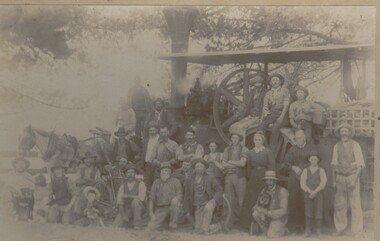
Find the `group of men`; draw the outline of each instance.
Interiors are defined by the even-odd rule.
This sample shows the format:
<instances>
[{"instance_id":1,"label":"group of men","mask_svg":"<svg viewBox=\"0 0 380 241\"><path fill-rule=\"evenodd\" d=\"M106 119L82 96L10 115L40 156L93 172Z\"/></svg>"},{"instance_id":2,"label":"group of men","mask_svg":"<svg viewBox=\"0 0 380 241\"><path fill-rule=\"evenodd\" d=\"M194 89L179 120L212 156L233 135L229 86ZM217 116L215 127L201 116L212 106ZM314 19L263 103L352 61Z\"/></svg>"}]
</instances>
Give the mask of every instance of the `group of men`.
<instances>
[{"instance_id":1,"label":"group of men","mask_svg":"<svg viewBox=\"0 0 380 241\"><path fill-rule=\"evenodd\" d=\"M246 171L251 151L245 145L246 129L253 125L258 126L258 130L265 133L269 125L273 125L271 131L270 146L273 151L279 134L279 127L283 126L289 116L290 124L304 135L309 143L311 139L311 115L314 110L320 110L319 106L305 100L308 92L304 87L298 87L295 92L297 100L290 104L290 94L281 75L273 75L268 79L272 89L266 90L264 76L257 75L253 79L254 87L249 116L235 123L230 129L230 144L220 153L220 142L211 138L207 144L209 151L205 156L205 147L196 141L195 129L189 128L185 133L185 142L179 145L171 138L178 131L178 126L174 118L169 115L161 99L156 100L152 111L146 114L142 131L143 145L142 149L132 141L131 137L136 127L136 118L130 108L122 109L118 115L115 132L111 138L109 165L103 169L112 176L117 177L111 186L117 194L116 201L119 211L112 225L118 227L130 226L137 230L144 227L144 217L149 215L148 228L153 229L162 229L167 225L169 230L177 230L179 223L190 223L198 233L212 233L220 231L227 231L238 225L242 206L246 195L247 181ZM10 175L13 179L7 183L6 187L16 198L22 186L35 189L35 216L45 217L48 222L75 223L79 225L104 225L102 218L104 214L99 201L104 197L105 183L102 177L103 170L99 170L95 164L96 158L92 153L86 153L82 159L83 165L78 171L76 180L72 180L65 175L66 167L58 163L51 167L52 179L48 186L42 175L32 178L26 171L30 163L27 159L19 158L13 161L14 171ZM360 202L360 171L364 166L363 155L357 142L353 140L354 128L347 124L337 127L336 135L342 140L335 145L331 164L333 171L333 184L336 188L334 214L334 218L337 234L341 234L347 225L347 207L351 206L352 224L351 230L356 234L364 228ZM292 191L277 184L276 170L266 170L264 178L260 181L266 184L255 203L252 210L244 210L252 213L251 231L271 237L281 237L287 233L287 224L289 213L288 202L292 197ZM305 181L310 185L303 190L311 200L317 195L312 191L319 186ZM301 168L294 164L290 166L291 172L297 173L299 186L301 174L307 167ZM260 201L266 194L268 202L266 206L262 206ZM309 151L304 161L312 163L311 155ZM313 175L317 167L313 164L308 174ZM222 219L215 222L213 217L219 212ZM313 181L321 182L322 176ZM305 206L311 203L305 199ZM301 143L300 149L306 145Z\"/></svg>"}]
</instances>

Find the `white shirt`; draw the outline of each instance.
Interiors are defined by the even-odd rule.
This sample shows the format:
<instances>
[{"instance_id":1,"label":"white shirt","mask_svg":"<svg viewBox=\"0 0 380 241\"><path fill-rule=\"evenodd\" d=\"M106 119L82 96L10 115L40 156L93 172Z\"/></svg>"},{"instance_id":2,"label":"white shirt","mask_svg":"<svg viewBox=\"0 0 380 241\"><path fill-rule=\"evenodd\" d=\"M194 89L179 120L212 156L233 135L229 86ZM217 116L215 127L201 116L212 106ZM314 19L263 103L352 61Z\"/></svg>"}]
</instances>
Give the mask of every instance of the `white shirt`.
<instances>
[{"instance_id":1,"label":"white shirt","mask_svg":"<svg viewBox=\"0 0 380 241\"><path fill-rule=\"evenodd\" d=\"M149 137L147 145L146 155L145 158L145 162L152 162L152 160L156 159L157 148L158 146L159 135L154 136L156 137Z\"/></svg>"},{"instance_id":2,"label":"white shirt","mask_svg":"<svg viewBox=\"0 0 380 241\"><path fill-rule=\"evenodd\" d=\"M363 169L365 166L364 157L360 146L358 142L351 140L354 142L353 147L353 152L356 166L361 166ZM338 143L335 144L333 151L333 153L331 165L336 166L338 165ZM347 143L343 142L344 147L346 147Z\"/></svg>"}]
</instances>

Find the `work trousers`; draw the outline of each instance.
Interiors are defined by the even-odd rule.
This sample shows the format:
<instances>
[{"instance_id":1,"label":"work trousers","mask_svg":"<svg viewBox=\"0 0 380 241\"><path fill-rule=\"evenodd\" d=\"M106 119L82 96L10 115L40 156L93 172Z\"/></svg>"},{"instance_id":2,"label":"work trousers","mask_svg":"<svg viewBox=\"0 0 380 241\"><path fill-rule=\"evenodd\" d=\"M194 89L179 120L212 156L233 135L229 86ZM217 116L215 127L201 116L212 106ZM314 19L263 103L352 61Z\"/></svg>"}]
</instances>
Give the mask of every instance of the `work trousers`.
<instances>
[{"instance_id":1,"label":"work trousers","mask_svg":"<svg viewBox=\"0 0 380 241\"><path fill-rule=\"evenodd\" d=\"M361 205L360 192L360 179L357 180L353 189L348 188L348 184L355 178L355 174L348 176L344 176L337 174L336 177L336 186L337 190L335 195L334 208L334 220L335 226L338 232L343 231L347 226L347 213L348 205L350 205L351 215L352 219L351 226L351 231L355 234L361 232L363 229L363 217Z\"/></svg>"},{"instance_id":2,"label":"work trousers","mask_svg":"<svg viewBox=\"0 0 380 241\"><path fill-rule=\"evenodd\" d=\"M273 124L272 131L271 129L271 134L269 144L271 150L276 150L277 145L280 135L280 128L285 125L288 118L287 115L284 118L282 123L278 124L276 122L279 117L280 117L281 113L281 111L271 111L263 120L259 125L258 130L262 131L264 133L270 124Z\"/></svg>"},{"instance_id":3,"label":"work trousers","mask_svg":"<svg viewBox=\"0 0 380 241\"><path fill-rule=\"evenodd\" d=\"M149 228L155 230L161 227L166 219L169 217L170 218L169 225L170 228L177 228L178 224L178 219L180 212L180 206L178 205L166 205L168 206L156 207L156 208L153 216L148 224Z\"/></svg>"},{"instance_id":4,"label":"work trousers","mask_svg":"<svg viewBox=\"0 0 380 241\"><path fill-rule=\"evenodd\" d=\"M266 234L269 238L276 238L284 236L286 233L287 228L286 227L286 222L287 220L283 218L273 219L268 218L268 217L264 219L262 218L263 214L257 211L254 211L252 215L254 221L259 225L262 232Z\"/></svg>"},{"instance_id":5,"label":"work trousers","mask_svg":"<svg viewBox=\"0 0 380 241\"><path fill-rule=\"evenodd\" d=\"M232 213L231 220L229 226L231 227L238 219L240 215L240 210L242 206L244 198L246 187L247 181L245 177L239 177L237 173L232 173L230 174L226 174L225 179L225 195L231 206Z\"/></svg>"},{"instance_id":6,"label":"work trousers","mask_svg":"<svg viewBox=\"0 0 380 241\"><path fill-rule=\"evenodd\" d=\"M309 196L309 193L305 193L304 196L305 213L305 217L308 218L322 219L323 217L323 191L320 191L312 200Z\"/></svg>"},{"instance_id":7,"label":"work trousers","mask_svg":"<svg viewBox=\"0 0 380 241\"><path fill-rule=\"evenodd\" d=\"M71 208L68 210L66 210L66 209L68 205L63 205L53 204L53 205L49 207L47 219L47 222L52 223L59 223L61 220L62 224L72 224L74 221L74 217L72 208Z\"/></svg>"},{"instance_id":8,"label":"work trousers","mask_svg":"<svg viewBox=\"0 0 380 241\"><path fill-rule=\"evenodd\" d=\"M229 128L230 133L237 133L243 136L243 139L241 143L245 144L246 133L248 129L250 129L258 126L259 124L260 118L258 117L253 117L249 115L248 116L231 125L230 130Z\"/></svg>"},{"instance_id":9,"label":"work trousers","mask_svg":"<svg viewBox=\"0 0 380 241\"><path fill-rule=\"evenodd\" d=\"M212 219L213 214L215 209L215 204L212 202L210 201L205 204L206 205L201 206L197 206L195 212L195 230L197 231L201 231L208 232Z\"/></svg>"},{"instance_id":10,"label":"work trousers","mask_svg":"<svg viewBox=\"0 0 380 241\"><path fill-rule=\"evenodd\" d=\"M145 208L143 202L142 203L140 199L134 198L132 201L130 206L124 208L124 214L119 213L116 217L113 223L114 228L115 227L123 227L125 223L130 221L133 217L133 227L137 228L141 228L142 224L142 213L144 212Z\"/></svg>"}]
</instances>

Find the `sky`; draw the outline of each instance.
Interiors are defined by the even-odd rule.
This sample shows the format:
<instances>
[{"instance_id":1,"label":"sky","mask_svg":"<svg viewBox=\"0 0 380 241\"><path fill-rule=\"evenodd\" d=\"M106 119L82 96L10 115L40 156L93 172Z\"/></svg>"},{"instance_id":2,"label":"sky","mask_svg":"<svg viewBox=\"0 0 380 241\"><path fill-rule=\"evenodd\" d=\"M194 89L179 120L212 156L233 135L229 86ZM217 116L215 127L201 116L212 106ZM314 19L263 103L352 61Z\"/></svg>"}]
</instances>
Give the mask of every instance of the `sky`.
<instances>
[{"instance_id":1,"label":"sky","mask_svg":"<svg viewBox=\"0 0 380 241\"><path fill-rule=\"evenodd\" d=\"M40 98L48 97L66 106L76 106L87 105L84 110L65 110L52 108L30 100L22 101L9 101L5 103L0 103L0 150L16 150L19 136L23 128L29 124L48 131L54 131L60 134L66 133L77 136L78 139L84 139L90 136L88 130L98 126L109 130L113 130L113 119L118 106L119 99L125 96L136 76L140 76L143 86L150 86L146 88L153 97L167 97L170 78L170 63L157 59L158 55L170 52L170 42L159 37L157 30L140 32L132 39L118 32L110 38L99 39L86 35L69 43L69 47L74 47L78 51L71 57L65 60L54 60L50 55L33 65L26 67L20 67L10 63L11 56L23 46L16 45L11 48L0 48L0 63L3 67L0 71L0 87L11 87L25 94ZM17 22L7 21L17 16L37 15L39 8L25 6L19 11L10 11L12 6L1 6L0 11L0 29L7 23L12 24L17 28ZM350 21L356 21L358 15L362 16L363 22L373 18L375 13L374 8L346 8L336 9L330 8L333 12ZM134 11L141 10L141 7L93 7L100 17L112 18L116 19L126 17ZM200 66L189 66L188 77L189 88L194 81ZM203 52L204 42L190 41L189 52ZM374 39L374 32L369 32L364 29L361 33L357 33L357 39ZM215 72L206 75L205 79L213 80L223 78L222 74ZM323 88L317 96L334 102L334 96L323 96ZM144 11L155 11L155 7L145 7ZM0 33L0 40L5 37L7 33ZM327 84L325 88L331 88L332 84ZM335 83L335 88L339 88L339 83ZM66 102L61 103L62 97Z\"/></svg>"}]
</instances>

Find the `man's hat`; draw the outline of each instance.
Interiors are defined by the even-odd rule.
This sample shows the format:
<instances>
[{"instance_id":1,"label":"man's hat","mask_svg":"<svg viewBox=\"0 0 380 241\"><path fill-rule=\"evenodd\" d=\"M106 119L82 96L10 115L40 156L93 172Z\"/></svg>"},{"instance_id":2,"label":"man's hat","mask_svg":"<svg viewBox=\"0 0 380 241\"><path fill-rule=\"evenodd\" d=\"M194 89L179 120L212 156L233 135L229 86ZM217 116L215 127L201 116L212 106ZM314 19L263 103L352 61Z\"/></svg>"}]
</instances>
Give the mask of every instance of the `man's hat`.
<instances>
[{"instance_id":1,"label":"man's hat","mask_svg":"<svg viewBox=\"0 0 380 241\"><path fill-rule=\"evenodd\" d=\"M150 121L148 124L147 128L149 129L152 128L156 128L158 131L159 127L159 124L155 121Z\"/></svg>"},{"instance_id":2,"label":"man's hat","mask_svg":"<svg viewBox=\"0 0 380 241\"><path fill-rule=\"evenodd\" d=\"M303 91L305 94L305 99L309 94L309 93L307 89L305 87L301 86L297 86L294 90L293 95L296 96L297 91Z\"/></svg>"},{"instance_id":3,"label":"man's hat","mask_svg":"<svg viewBox=\"0 0 380 241\"><path fill-rule=\"evenodd\" d=\"M281 80L281 85L283 85L285 80L283 76L279 74L274 74L270 76L269 79L269 85L271 81L271 80L276 77L279 78L280 82Z\"/></svg>"},{"instance_id":4,"label":"man's hat","mask_svg":"<svg viewBox=\"0 0 380 241\"><path fill-rule=\"evenodd\" d=\"M315 150L310 151L310 155L309 153L307 160L308 159L312 156L316 156L318 158L319 162L321 161L321 157L319 153Z\"/></svg>"},{"instance_id":5,"label":"man's hat","mask_svg":"<svg viewBox=\"0 0 380 241\"><path fill-rule=\"evenodd\" d=\"M160 171L165 168L169 168L169 169L173 170L172 166L171 166L170 162L165 162L167 161L163 162L160 164L159 171Z\"/></svg>"},{"instance_id":6,"label":"man's hat","mask_svg":"<svg viewBox=\"0 0 380 241\"><path fill-rule=\"evenodd\" d=\"M65 164L64 166L63 160L59 160L61 161L56 161L52 164L51 169L52 172L54 172L54 169L57 168L62 168L66 171L68 168Z\"/></svg>"},{"instance_id":7,"label":"man's hat","mask_svg":"<svg viewBox=\"0 0 380 241\"><path fill-rule=\"evenodd\" d=\"M101 194L100 195L100 191L96 188L91 186L87 186L83 189L83 193L86 198L89 192L90 191L94 191L96 193L96 197L99 198Z\"/></svg>"},{"instance_id":8,"label":"man's hat","mask_svg":"<svg viewBox=\"0 0 380 241\"><path fill-rule=\"evenodd\" d=\"M46 178L41 173L37 175L34 179L34 184L38 186L45 186L46 184Z\"/></svg>"},{"instance_id":9,"label":"man's hat","mask_svg":"<svg viewBox=\"0 0 380 241\"><path fill-rule=\"evenodd\" d=\"M205 169L208 169L209 165L209 163L204 160L200 158L196 158L198 159L194 159L192 162L192 167L194 170L197 163L202 163L205 167Z\"/></svg>"},{"instance_id":10,"label":"man's hat","mask_svg":"<svg viewBox=\"0 0 380 241\"><path fill-rule=\"evenodd\" d=\"M267 170L269 171L265 171L265 175L263 179L266 180L279 180L276 176L276 172L271 170Z\"/></svg>"},{"instance_id":11,"label":"man's hat","mask_svg":"<svg viewBox=\"0 0 380 241\"><path fill-rule=\"evenodd\" d=\"M208 140L206 144L206 146L208 146L212 143L215 143L219 148L220 144L216 138L212 138Z\"/></svg>"},{"instance_id":12,"label":"man's hat","mask_svg":"<svg viewBox=\"0 0 380 241\"><path fill-rule=\"evenodd\" d=\"M119 164L121 162L128 162L128 160L126 158L122 157L118 160Z\"/></svg>"},{"instance_id":13,"label":"man's hat","mask_svg":"<svg viewBox=\"0 0 380 241\"><path fill-rule=\"evenodd\" d=\"M160 103L164 104L164 102L162 98L158 98L154 101L155 105L157 102L162 102Z\"/></svg>"},{"instance_id":14,"label":"man's hat","mask_svg":"<svg viewBox=\"0 0 380 241\"><path fill-rule=\"evenodd\" d=\"M252 84L259 83L265 83L265 76L261 75L262 74L258 74L256 75L251 78L251 82Z\"/></svg>"},{"instance_id":15,"label":"man's hat","mask_svg":"<svg viewBox=\"0 0 380 241\"><path fill-rule=\"evenodd\" d=\"M339 138L341 138L340 134L340 130L343 128L347 128L350 132L351 136L349 137L353 137L355 134L355 130L351 125L347 123L344 123L340 125L334 130L335 137L336 135Z\"/></svg>"},{"instance_id":16,"label":"man's hat","mask_svg":"<svg viewBox=\"0 0 380 241\"><path fill-rule=\"evenodd\" d=\"M83 159L89 158L90 159L94 159L94 161L97 157L97 156L88 151L89 152L84 153L86 154L80 159L83 161L85 160Z\"/></svg>"},{"instance_id":17,"label":"man's hat","mask_svg":"<svg viewBox=\"0 0 380 241\"><path fill-rule=\"evenodd\" d=\"M194 129L190 127L188 128L187 128L185 133L190 132L194 134L195 135L196 134Z\"/></svg>"},{"instance_id":18,"label":"man's hat","mask_svg":"<svg viewBox=\"0 0 380 241\"><path fill-rule=\"evenodd\" d=\"M124 169L124 173L125 173L129 170L132 169L136 171L136 173L140 173L139 169L133 164L130 163L129 165L128 163Z\"/></svg>"},{"instance_id":19,"label":"man's hat","mask_svg":"<svg viewBox=\"0 0 380 241\"><path fill-rule=\"evenodd\" d=\"M116 136L120 134L125 134L126 136L129 132L130 131L126 131L124 127L120 127L119 126L118 131L114 132L114 133Z\"/></svg>"},{"instance_id":20,"label":"man's hat","mask_svg":"<svg viewBox=\"0 0 380 241\"><path fill-rule=\"evenodd\" d=\"M238 136L240 141L242 141L244 139L242 135L238 133L234 132L231 132L230 135L230 139L233 135L237 135Z\"/></svg>"},{"instance_id":21,"label":"man's hat","mask_svg":"<svg viewBox=\"0 0 380 241\"><path fill-rule=\"evenodd\" d=\"M15 167L17 163L17 162L22 161L26 164L26 170L30 165L30 161L22 157L18 157L12 160L12 166Z\"/></svg>"}]
</instances>

